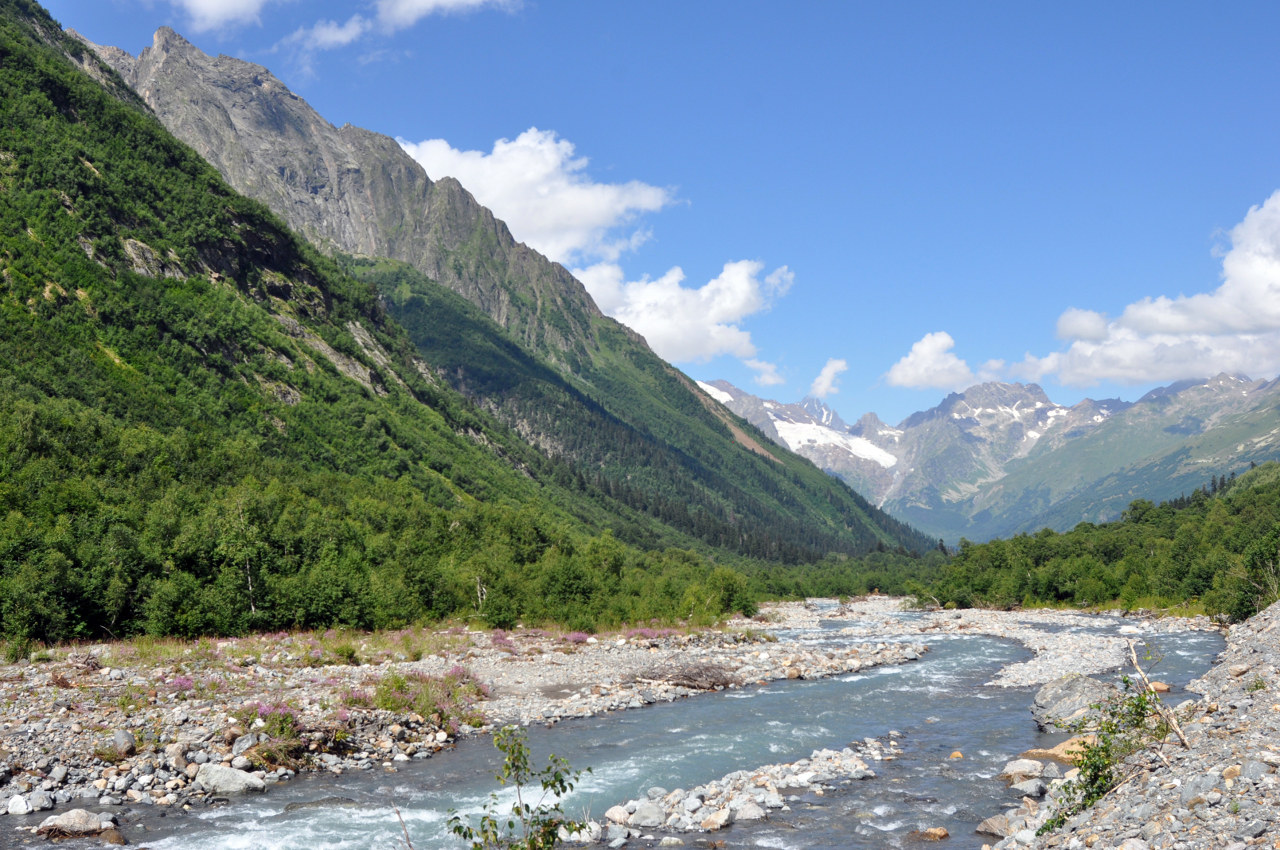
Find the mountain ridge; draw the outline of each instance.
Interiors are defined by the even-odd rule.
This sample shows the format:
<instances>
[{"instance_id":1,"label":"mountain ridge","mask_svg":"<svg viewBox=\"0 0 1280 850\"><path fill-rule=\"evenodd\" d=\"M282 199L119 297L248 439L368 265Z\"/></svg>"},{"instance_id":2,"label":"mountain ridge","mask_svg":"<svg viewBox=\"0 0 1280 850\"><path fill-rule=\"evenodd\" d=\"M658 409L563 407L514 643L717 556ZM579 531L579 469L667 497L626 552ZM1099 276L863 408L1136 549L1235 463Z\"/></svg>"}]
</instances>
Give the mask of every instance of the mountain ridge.
<instances>
[{"instance_id":1,"label":"mountain ridge","mask_svg":"<svg viewBox=\"0 0 1280 850\"><path fill-rule=\"evenodd\" d=\"M1207 477L1274 458L1278 447L1272 412L1280 393L1280 381L1260 381L1224 374L1197 381L1181 381L1149 392L1136 402L1085 399L1069 407L1053 403L1038 385L989 382L947 396L935 407L909 415L894 428L869 412L850 427L817 399L791 405L759 399L723 381L708 382L719 400L821 467L866 493L875 504L928 532L953 541L963 537L982 539L1038 529L1040 523L1062 531L1079 522L1115 518L1133 498L1170 499L1202 485ZM1227 433L1237 434L1238 452L1223 443Z\"/></svg>"},{"instance_id":2,"label":"mountain ridge","mask_svg":"<svg viewBox=\"0 0 1280 850\"><path fill-rule=\"evenodd\" d=\"M349 273L375 287L390 316L406 327L432 373L603 492L714 546L773 561L817 560L830 552L856 554L881 547L927 549L931 541L872 506L853 491L707 401L689 378L656 356L638 334L599 312L586 289L563 268L513 240L506 227L450 177L434 181L391 138L349 126L335 128L265 68L228 57L209 57L170 29L162 28L136 59L117 49L88 45L130 82L167 128L215 165L231 185L262 202L335 257ZM455 293L480 313L442 296L440 289Z\"/></svg>"}]
</instances>

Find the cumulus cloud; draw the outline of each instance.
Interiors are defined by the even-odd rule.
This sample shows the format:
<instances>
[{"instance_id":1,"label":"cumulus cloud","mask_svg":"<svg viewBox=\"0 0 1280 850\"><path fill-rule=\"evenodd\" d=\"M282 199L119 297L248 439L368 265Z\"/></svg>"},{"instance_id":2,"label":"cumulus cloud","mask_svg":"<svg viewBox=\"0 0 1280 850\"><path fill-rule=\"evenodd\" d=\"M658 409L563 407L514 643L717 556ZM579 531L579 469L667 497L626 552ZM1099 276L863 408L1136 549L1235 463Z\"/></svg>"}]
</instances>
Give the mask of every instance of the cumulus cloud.
<instances>
[{"instance_id":1,"label":"cumulus cloud","mask_svg":"<svg viewBox=\"0 0 1280 850\"><path fill-rule=\"evenodd\" d=\"M791 287L795 275L784 265L761 277L765 266L758 261L727 262L717 277L698 287L684 286L685 272L676 266L657 279L644 278L627 282L621 267L613 263L601 263L573 272L586 287L602 311L642 334L656 353L672 362L703 362L725 353L748 361L758 353L749 333L738 325L743 320L765 310ZM776 367L759 360L747 364L757 371L759 383L776 383Z\"/></svg>"},{"instance_id":2,"label":"cumulus cloud","mask_svg":"<svg viewBox=\"0 0 1280 850\"><path fill-rule=\"evenodd\" d=\"M935 389L958 390L974 383L974 374L968 365L950 350L956 345L954 340L945 330L927 334L913 345L910 351L890 368L885 377L889 385L920 389Z\"/></svg>"},{"instance_id":3,"label":"cumulus cloud","mask_svg":"<svg viewBox=\"0 0 1280 850\"><path fill-rule=\"evenodd\" d=\"M564 263L612 262L647 239L650 231L639 226L619 234L641 214L658 211L673 201L672 191L634 180L622 183L597 182L587 175L588 158L577 156L574 144L552 132L529 128L513 140L499 139L490 152L457 150L441 138L414 143L399 139L403 148L418 161L433 179L452 175L508 225L515 237L552 259Z\"/></svg>"},{"instance_id":4,"label":"cumulus cloud","mask_svg":"<svg viewBox=\"0 0 1280 850\"><path fill-rule=\"evenodd\" d=\"M839 392L838 383L839 375L848 370L848 362L843 359L833 358L829 359L811 385L809 395L820 399Z\"/></svg>"},{"instance_id":5,"label":"cumulus cloud","mask_svg":"<svg viewBox=\"0 0 1280 850\"><path fill-rule=\"evenodd\" d=\"M219 29L236 24L258 23L260 11L272 0L169 0L173 5L182 9L189 16L192 29L198 32Z\"/></svg>"},{"instance_id":6,"label":"cumulus cloud","mask_svg":"<svg viewBox=\"0 0 1280 850\"><path fill-rule=\"evenodd\" d=\"M1210 292L1174 297L1148 297L1127 306L1115 320L1089 310L1069 309L1058 320L1058 334L1072 342L1066 350L1039 357L1030 354L1013 370L1022 377L1034 380L1051 373L1068 385L1087 386L1104 380L1135 384L1205 377L1221 372L1271 376L1280 370L1280 192L1275 192L1261 205L1252 207L1230 234L1230 246L1223 258L1222 284Z\"/></svg>"}]
</instances>

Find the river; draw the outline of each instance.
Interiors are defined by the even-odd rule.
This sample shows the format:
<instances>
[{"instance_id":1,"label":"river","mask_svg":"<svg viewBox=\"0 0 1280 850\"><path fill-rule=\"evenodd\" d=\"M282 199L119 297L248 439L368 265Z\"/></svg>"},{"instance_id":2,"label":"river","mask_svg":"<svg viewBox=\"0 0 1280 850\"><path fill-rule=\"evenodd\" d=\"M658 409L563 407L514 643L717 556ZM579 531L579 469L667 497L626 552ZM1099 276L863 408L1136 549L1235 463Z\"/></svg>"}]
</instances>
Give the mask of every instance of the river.
<instances>
[{"instance_id":1,"label":"river","mask_svg":"<svg viewBox=\"0 0 1280 850\"><path fill-rule=\"evenodd\" d=\"M1039 734L1028 710L1034 689L985 686L1002 665L1026 659L1031 653L1009 642L981 635L929 635L930 651L919 662L817 681L783 681L529 730L530 745L538 765L552 752L589 771L562 804L570 816L602 819L606 808L643 796L652 787L690 789L734 771L805 758L816 748L840 748L855 740L900 732L901 758L870 764L877 777L847 784L822 796L808 794L789 801L789 811L771 811L768 821L735 825L715 835L684 834L688 846L714 838L736 847L787 848L897 847L912 843L911 831L942 826L950 832L949 848L977 848L991 840L973 833L980 820L1017 804L1018 798L995 777L1005 763L1031 747L1051 745L1066 736ZM406 763L398 772L368 771L336 776L306 776L225 807L144 817L124 829L132 842L158 850L386 850L405 845L393 805L399 808L416 850L458 847L446 828L450 809L475 816L493 792L506 802L512 795L493 780L500 757L487 738L469 740L426 761ZM1207 669L1224 644L1216 633L1167 633L1150 638L1161 660L1153 675L1175 687L1167 700L1176 705L1181 687ZM791 636L818 643L843 641L838 622ZM313 802L327 797L344 797L349 801L284 812L289 803Z\"/></svg>"}]
</instances>

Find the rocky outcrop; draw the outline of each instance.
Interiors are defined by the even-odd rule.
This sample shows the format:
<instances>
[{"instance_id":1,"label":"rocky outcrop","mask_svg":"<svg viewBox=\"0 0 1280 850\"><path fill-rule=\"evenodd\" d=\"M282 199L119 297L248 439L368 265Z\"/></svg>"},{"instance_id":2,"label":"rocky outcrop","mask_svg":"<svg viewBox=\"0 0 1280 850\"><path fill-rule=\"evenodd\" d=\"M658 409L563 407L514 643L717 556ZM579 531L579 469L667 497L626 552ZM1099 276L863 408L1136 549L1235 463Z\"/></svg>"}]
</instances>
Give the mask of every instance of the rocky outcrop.
<instances>
[{"instance_id":1,"label":"rocky outcrop","mask_svg":"<svg viewBox=\"0 0 1280 850\"><path fill-rule=\"evenodd\" d=\"M334 127L264 67L226 56L210 57L165 26L155 33L152 45L135 58L119 48L89 44L140 95L170 131L212 163L236 190L265 204L316 245L359 256L387 257L403 261L473 302L520 341L556 362L593 341L592 321L602 316L583 286L562 267L513 239L511 232L453 178L434 180L390 137L353 126Z\"/></svg>"}]
</instances>

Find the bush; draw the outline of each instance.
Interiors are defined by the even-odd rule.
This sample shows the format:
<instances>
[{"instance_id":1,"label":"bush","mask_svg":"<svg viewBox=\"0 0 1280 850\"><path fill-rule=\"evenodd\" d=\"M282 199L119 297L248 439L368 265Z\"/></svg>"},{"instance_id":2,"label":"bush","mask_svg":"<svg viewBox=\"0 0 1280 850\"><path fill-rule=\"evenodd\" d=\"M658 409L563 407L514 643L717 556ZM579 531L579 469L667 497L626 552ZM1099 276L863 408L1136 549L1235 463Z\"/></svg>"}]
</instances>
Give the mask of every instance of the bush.
<instances>
[{"instance_id":1,"label":"bush","mask_svg":"<svg viewBox=\"0 0 1280 850\"><path fill-rule=\"evenodd\" d=\"M494 733L494 744L504 755L503 769L496 777L501 785L513 784L517 799L506 816L502 815L496 793L492 794L478 825L474 826L464 821L452 810L449 826L451 832L468 843L473 850L496 850L500 848L516 850L548 850L558 845L561 828L570 833L582 830L584 824L566 819L558 799L573 789L583 771L572 771L565 759L551 755L545 768L535 771L530 763L526 732L519 727L509 726ZM537 802L527 802L525 796L535 782L542 790Z\"/></svg>"}]
</instances>

